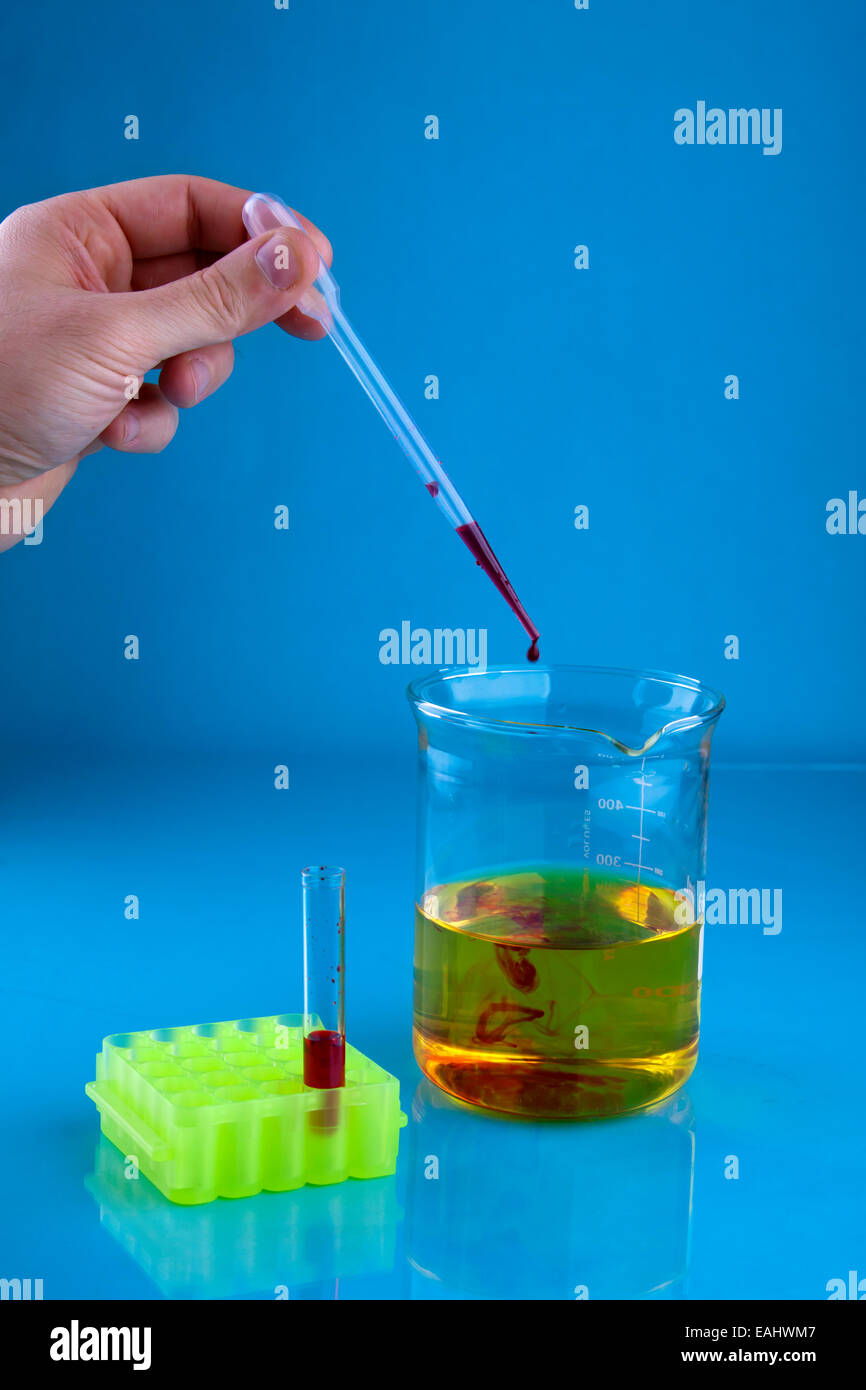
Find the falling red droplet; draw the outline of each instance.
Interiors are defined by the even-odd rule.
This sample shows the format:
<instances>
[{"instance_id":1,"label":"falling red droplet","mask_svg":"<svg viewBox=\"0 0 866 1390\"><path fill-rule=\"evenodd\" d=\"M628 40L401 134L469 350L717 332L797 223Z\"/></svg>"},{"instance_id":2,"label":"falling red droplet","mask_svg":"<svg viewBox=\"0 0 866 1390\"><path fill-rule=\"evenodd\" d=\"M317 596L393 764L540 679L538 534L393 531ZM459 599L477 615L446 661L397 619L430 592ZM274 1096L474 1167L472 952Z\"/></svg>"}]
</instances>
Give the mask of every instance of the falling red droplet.
<instances>
[{"instance_id":1,"label":"falling red droplet","mask_svg":"<svg viewBox=\"0 0 866 1390\"><path fill-rule=\"evenodd\" d=\"M527 652L527 659L531 662L535 662L539 660L540 653L538 646L538 638L535 638Z\"/></svg>"}]
</instances>

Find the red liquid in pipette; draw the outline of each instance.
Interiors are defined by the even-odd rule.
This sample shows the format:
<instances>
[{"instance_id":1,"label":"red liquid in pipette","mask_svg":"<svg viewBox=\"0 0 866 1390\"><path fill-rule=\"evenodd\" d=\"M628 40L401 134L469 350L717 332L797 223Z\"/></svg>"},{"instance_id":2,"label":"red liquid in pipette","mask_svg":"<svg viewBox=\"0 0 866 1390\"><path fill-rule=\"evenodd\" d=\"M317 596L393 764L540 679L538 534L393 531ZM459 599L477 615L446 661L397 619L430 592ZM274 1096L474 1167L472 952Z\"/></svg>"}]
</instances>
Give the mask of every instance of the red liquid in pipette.
<instances>
[{"instance_id":1,"label":"red liquid in pipette","mask_svg":"<svg viewBox=\"0 0 866 1390\"><path fill-rule=\"evenodd\" d=\"M527 653L527 659L532 663L539 659L538 641L540 635L519 600L485 536L477 522L473 521L457 528L457 533L488 576L505 599L533 641Z\"/></svg>"},{"instance_id":2,"label":"red liquid in pipette","mask_svg":"<svg viewBox=\"0 0 866 1390\"><path fill-rule=\"evenodd\" d=\"M304 1038L303 1046L304 1066L304 1084L319 1089L329 1089L345 1086L345 1038L339 1033L329 1030L314 1030Z\"/></svg>"}]
</instances>

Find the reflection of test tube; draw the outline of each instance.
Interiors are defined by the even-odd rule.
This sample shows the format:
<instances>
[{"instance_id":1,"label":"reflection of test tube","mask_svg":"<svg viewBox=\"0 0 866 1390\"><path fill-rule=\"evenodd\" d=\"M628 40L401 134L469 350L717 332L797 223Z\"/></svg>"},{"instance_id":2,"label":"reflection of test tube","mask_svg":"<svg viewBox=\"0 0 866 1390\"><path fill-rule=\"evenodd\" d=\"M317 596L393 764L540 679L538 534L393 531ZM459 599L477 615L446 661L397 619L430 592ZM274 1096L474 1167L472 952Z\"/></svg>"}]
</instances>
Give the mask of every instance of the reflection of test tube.
<instances>
[{"instance_id":1,"label":"reflection of test tube","mask_svg":"<svg viewBox=\"0 0 866 1390\"><path fill-rule=\"evenodd\" d=\"M345 1017L344 1013L345 973L344 893L345 871L341 868L318 866L302 870L304 939L304 1084L321 1090L345 1086Z\"/></svg>"}]
</instances>

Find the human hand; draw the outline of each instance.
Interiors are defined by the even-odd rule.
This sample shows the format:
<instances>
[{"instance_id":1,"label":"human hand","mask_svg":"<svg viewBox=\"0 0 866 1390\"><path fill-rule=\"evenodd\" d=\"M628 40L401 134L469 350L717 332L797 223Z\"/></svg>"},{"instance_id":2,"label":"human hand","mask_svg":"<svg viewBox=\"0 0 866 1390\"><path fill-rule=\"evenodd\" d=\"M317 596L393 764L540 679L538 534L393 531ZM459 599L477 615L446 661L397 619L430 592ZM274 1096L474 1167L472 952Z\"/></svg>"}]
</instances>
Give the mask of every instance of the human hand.
<instances>
[{"instance_id":1,"label":"human hand","mask_svg":"<svg viewBox=\"0 0 866 1390\"><path fill-rule=\"evenodd\" d=\"M247 241L240 213L249 192L204 178L169 175L142 179L64 195L18 209L0 224L0 503L30 500L42 516L69 480L81 459L105 445L120 452L158 453L174 438L179 408L198 404L225 382L233 368L232 339L272 321L299 338L321 338L322 327L294 306L318 273L317 251L330 265L331 247L317 227L303 219L309 234L285 227ZM21 537L0 529L0 551ZM144 373L161 365L159 384L143 382Z\"/></svg>"}]
</instances>

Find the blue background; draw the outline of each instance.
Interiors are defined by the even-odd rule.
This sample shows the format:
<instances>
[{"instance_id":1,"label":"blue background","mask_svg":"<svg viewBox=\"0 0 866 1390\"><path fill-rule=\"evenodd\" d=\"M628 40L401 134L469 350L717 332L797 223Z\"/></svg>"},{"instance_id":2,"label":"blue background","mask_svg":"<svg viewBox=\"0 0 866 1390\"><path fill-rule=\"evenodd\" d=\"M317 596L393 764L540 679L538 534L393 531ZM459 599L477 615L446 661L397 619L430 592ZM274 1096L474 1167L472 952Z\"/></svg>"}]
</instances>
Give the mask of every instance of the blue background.
<instances>
[{"instance_id":1,"label":"blue background","mask_svg":"<svg viewBox=\"0 0 866 1390\"><path fill-rule=\"evenodd\" d=\"M293 1212L316 1219L313 1268L278 1243L244 1281L178 1286L171 1243L207 1248L215 1220L229 1253L241 1237L231 1216L192 1214L183 1230L122 1208L84 1091L101 1037L117 1030L294 1010L300 1003L297 870L311 858L348 865L350 1039L401 1077L406 1109L420 1084L409 1046L415 735L402 692L412 671L379 662L379 631L398 626L487 628L490 661L521 659L525 636L442 522L330 344L300 344L269 328L239 343L232 383L183 419L175 444L155 459L102 453L87 460L46 520L44 542L2 556L3 936L6 1037L0 1275L44 1278L46 1296L271 1296L276 1282L347 1297L504 1296L494 1215L459 1177L464 1145L513 1205L513 1177L533 1142L555 1180L526 1212L542 1234L515 1270L510 1295L569 1297L589 1266L591 1288L618 1296L826 1297L826 1281L866 1267L858 1172L863 1123L856 1112L866 734L862 714L865 536L828 536L826 502L865 485L862 463L862 181L858 166L864 21L860 5L734 1L723 6L564 1L294 0L286 13L265 2L69 6L52 1L2 19L3 154L0 212L64 191L157 173L192 172L282 194L330 235L345 306L479 517L543 635L544 659L681 669L725 690L729 704L716 737L708 877L713 885L783 887L784 931L774 938L753 927L707 929L702 1058L682 1110L588 1130L524 1128L459 1113L455 1145L445 1100L421 1088L394 1183L348 1185L326 1209L307 1193L255 1199L261 1251ZM783 152L675 145L673 112L697 104L784 108ZM622 1185L610 1193L603 1233L579 1223L596 1143L617 1149ZM442 1222L419 1175L429 1143L457 1156L441 1179L453 1249L435 1247ZM654 1142L678 1179L661 1195L643 1160ZM138 1220L157 1248L148 1270L128 1253ZM612 1240L622 1261L598 1272L588 1251ZM655 1203L677 1228L653 1256ZM575 1238L559 1264L551 1253L569 1209ZM636 1254L624 1236L644 1212L648 1253ZM337 1217L353 1232L350 1260L334 1254ZM140 922L122 916L127 893L141 897ZM123 659L127 633L140 636L141 660ZM273 768L289 765L291 789L274 790ZM277 504L291 508L289 532L272 527ZM721 1176L730 1153L741 1156L740 1181ZM139 115L140 140L123 139L126 115ZM573 268L575 245L589 245L590 269ZM440 400L423 398L427 374L440 377ZM740 400L724 399L727 374L739 376ZM587 532L572 524L579 503L591 508ZM727 635L740 637L739 660L724 659ZM682 1134L695 1134L694 1158L683 1165ZM440 119L439 141L423 138L429 114Z\"/></svg>"}]
</instances>

